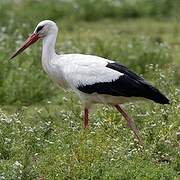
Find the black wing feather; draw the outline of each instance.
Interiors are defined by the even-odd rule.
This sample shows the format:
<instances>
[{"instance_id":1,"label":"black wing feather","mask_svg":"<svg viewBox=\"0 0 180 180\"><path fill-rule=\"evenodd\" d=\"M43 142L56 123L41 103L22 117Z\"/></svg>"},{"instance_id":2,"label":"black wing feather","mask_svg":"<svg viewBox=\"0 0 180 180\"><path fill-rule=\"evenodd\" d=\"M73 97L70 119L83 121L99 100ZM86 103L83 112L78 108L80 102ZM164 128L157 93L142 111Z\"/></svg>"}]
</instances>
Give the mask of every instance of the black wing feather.
<instances>
[{"instance_id":1,"label":"black wing feather","mask_svg":"<svg viewBox=\"0 0 180 180\"><path fill-rule=\"evenodd\" d=\"M154 101L163 104L168 104L169 100L157 89L144 80L143 78L137 75L126 67L120 64L116 63L108 63L105 67L110 68L119 72L123 73L124 75L119 77L117 80L109 82L101 82L90 85L82 85L78 87L79 90L85 93L90 94L95 93L95 92L99 94L106 94L114 96L134 97L142 97L153 100Z\"/></svg>"}]
</instances>

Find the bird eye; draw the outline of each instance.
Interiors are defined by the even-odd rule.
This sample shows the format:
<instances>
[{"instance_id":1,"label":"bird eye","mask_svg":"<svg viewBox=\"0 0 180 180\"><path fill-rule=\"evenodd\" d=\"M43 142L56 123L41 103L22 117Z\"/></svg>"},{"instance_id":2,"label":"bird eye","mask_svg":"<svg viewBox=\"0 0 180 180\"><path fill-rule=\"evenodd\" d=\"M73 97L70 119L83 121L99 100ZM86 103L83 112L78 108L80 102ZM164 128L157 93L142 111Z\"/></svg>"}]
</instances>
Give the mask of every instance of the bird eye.
<instances>
[{"instance_id":1,"label":"bird eye","mask_svg":"<svg viewBox=\"0 0 180 180\"><path fill-rule=\"evenodd\" d=\"M37 31L36 29L37 34L40 30L43 30L41 29L45 26L41 26L37 27Z\"/></svg>"}]
</instances>

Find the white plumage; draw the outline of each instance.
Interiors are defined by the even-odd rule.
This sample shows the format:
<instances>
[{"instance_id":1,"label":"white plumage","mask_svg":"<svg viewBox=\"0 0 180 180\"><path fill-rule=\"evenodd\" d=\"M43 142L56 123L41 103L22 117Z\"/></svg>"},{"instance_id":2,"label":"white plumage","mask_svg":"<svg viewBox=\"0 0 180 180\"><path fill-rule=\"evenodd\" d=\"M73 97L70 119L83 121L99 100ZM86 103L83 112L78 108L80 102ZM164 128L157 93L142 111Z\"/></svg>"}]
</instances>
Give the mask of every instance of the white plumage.
<instances>
[{"instance_id":1,"label":"white plumage","mask_svg":"<svg viewBox=\"0 0 180 180\"><path fill-rule=\"evenodd\" d=\"M65 54L59 55L55 53L55 44L58 31L57 24L50 20L46 20L39 23L35 29L34 33L30 36L20 48L12 55L11 59L13 58L39 39L43 39L42 62L43 68L50 78L60 86L66 89L72 89L80 98L84 105L84 128L88 127L88 110L92 103L106 103L115 106L118 111L124 116L127 121L128 125L133 131L135 135L139 140L142 144L142 140L136 127L134 122L127 114L122 108L119 104L139 99L149 99L162 104L166 104L170 101L158 90L148 83L145 80L126 68L126 67L107 59L100 57L91 55L77 54Z\"/></svg>"},{"instance_id":2,"label":"white plumage","mask_svg":"<svg viewBox=\"0 0 180 180\"><path fill-rule=\"evenodd\" d=\"M90 85L99 82L110 82L116 80L121 76L124 75L121 73L113 70L106 67L108 63L108 62L112 62L100 57L88 55L78 54L69 54L67 55L63 55L59 57L58 61L62 61L63 63L63 71L64 75L71 87L72 88L76 87L80 85Z\"/></svg>"},{"instance_id":3,"label":"white plumage","mask_svg":"<svg viewBox=\"0 0 180 180\"><path fill-rule=\"evenodd\" d=\"M45 70L55 82L61 86L66 89L71 89L78 93L79 96L81 92L77 89L77 87L83 85L83 86L88 85L90 85L101 82L111 82L116 80L121 76L124 74L106 67L107 63L109 62L113 62L106 59L95 56L90 55L76 54L66 54L64 55L59 55L57 59L54 59L50 64L48 61L48 68L44 68ZM43 63L43 64L47 64L46 59L42 59ZM82 101L84 96L82 94Z\"/></svg>"}]
</instances>

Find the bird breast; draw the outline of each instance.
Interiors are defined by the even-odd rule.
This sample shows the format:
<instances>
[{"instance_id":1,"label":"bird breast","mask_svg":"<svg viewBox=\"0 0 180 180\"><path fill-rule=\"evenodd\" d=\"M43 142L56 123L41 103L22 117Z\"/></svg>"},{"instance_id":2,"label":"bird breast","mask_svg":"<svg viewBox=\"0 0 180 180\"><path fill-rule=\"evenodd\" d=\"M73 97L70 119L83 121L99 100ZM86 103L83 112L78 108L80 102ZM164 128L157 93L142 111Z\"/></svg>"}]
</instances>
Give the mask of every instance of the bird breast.
<instances>
[{"instance_id":1,"label":"bird breast","mask_svg":"<svg viewBox=\"0 0 180 180\"><path fill-rule=\"evenodd\" d=\"M44 70L53 81L61 87L65 89L69 88L68 82L66 81L63 71L63 64L62 66L60 62L59 64L60 60L59 62L58 60L58 64L56 60L46 61L44 61L43 59L42 64Z\"/></svg>"}]
</instances>

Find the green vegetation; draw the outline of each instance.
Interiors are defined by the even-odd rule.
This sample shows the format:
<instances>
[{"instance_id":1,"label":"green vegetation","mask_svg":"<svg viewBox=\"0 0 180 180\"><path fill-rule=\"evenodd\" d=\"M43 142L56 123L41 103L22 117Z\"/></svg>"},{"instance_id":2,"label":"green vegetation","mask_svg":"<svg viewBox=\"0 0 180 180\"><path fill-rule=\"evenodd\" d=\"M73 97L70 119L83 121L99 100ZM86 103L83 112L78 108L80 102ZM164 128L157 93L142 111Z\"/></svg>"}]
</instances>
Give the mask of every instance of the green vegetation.
<instances>
[{"instance_id":1,"label":"green vegetation","mask_svg":"<svg viewBox=\"0 0 180 180\"><path fill-rule=\"evenodd\" d=\"M19 179L136 179L179 179L180 173L179 143L180 137L179 123L180 115L180 92L179 88L180 70L180 47L179 0L160 0L156 1L130 0L52 0L31 0L19 1L1 0L0 5L0 179L14 180ZM57 40L57 48L62 53L79 53L94 54L118 61L140 74L166 94L171 101L171 105L161 105L150 102L132 103L125 105L125 109L131 114L140 130L145 142L144 148L140 147L134 138L132 132L128 129L124 120L112 107L97 105L91 110L90 129L85 131L82 127L81 104L72 92L66 93L57 87L47 76L43 71L41 65L41 42L27 50L13 61L9 63L8 58L12 53L34 29L37 23L44 19L50 19L55 20L60 28L60 34Z\"/></svg>"}]
</instances>

